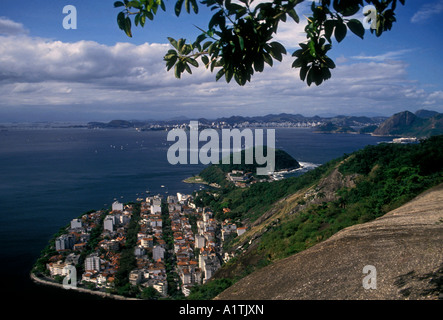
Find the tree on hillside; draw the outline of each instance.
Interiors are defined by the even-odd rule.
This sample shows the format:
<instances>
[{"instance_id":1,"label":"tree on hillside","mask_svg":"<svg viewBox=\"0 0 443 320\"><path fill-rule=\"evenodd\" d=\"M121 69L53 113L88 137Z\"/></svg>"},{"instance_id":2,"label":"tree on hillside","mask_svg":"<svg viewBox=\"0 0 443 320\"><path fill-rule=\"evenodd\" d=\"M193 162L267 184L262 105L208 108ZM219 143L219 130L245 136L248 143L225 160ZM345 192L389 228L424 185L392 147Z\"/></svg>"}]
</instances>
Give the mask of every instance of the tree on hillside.
<instances>
[{"instance_id":1,"label":"tree on hillside","mask_svg":"<svg viewBox=\"0 0 443 320\"><path fill-rule=\"evenodd\" d=\"M185 39L168 38L173 47L163 56L168 70L174 69L175 77L180 78L185 71L192 74L191 67L198 67L200 62L212 71L217 67L216 81L224 76L228 83L233 77L240 86L251 80L253 72L263 72L265 63L272 67L275 60L282 61L282 55L287 53L286 48L279 42L273 40L280 22L286 22L289 18L299 23L300 19L295 9L304 0L270 0L266 2L250 0L201 0L199 4L209 7L214 13L209 22L206 30L196 27L202 32L193 43L187 43ZM331 77L331 69L335 69L335 63L327 55L332 46L333 38L340 43L350 31L362 39L365 34L365 28L362 22L353 16L362 11L365 16L365 22L370 25L370 31L378 37L384 32L390 30L396 20L395 15L397 0L320 0L312 2L311 9L312 13L307 19L308 23L305 29L307 40L299 44L300 48L293 53L294 61L291 67L300 69L300 78L310 86L314 82L317 86ZM115 1L114 6L123 9L117 16L118 26L131 38L132 17L135 25L144 27L146 19L153 20L159 9L166 11L166 6L163 0ZM184 5L186 12L198 14L199 8L197 0L177 0L173 9L178 17L181 13ZM398 0L403 6L406 0Z\"/></svg>"}]
</instances>

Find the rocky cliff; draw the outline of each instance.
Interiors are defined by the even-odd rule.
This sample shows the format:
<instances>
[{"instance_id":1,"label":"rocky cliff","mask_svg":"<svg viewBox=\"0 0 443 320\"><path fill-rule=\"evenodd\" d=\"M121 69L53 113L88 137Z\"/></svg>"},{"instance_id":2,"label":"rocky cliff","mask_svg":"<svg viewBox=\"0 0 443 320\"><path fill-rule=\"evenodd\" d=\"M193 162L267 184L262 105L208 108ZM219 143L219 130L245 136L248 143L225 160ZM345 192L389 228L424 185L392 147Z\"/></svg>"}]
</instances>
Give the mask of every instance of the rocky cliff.
<instances>
[{"instance_id":1,"label":"rocky cliff","mask_svg":"<svg viewBox=\"0 0 443 320\"><path fill-rule=\"evenodd\" d=\"M306 250L274 263L255 272L244 278L217 296L216 299L255 300L326 299L330 300L341 299L351 300L360 299L435 299L442 298L443 272L443 184L425 192L406 204L371 222L346 228L328 239ZM376 285L376 289L364 289L363 282ZM363 274L364 266L372 266L376 269ZM368 276L375 276L375 282L367 281Z\"/></svg>"}]
</instances>

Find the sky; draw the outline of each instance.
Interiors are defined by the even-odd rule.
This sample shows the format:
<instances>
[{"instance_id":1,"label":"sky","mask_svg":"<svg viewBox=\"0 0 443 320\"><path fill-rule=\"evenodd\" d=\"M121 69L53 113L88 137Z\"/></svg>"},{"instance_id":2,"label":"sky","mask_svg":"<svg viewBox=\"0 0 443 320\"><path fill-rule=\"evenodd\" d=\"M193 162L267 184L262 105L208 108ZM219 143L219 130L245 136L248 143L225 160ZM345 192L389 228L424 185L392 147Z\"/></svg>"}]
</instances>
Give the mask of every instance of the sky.
<instances>
[{"instance_id":1,"label":"sky","mask_svg":"<svg viewBox=\"0 0 443 320\"><path fill-rule=\"evenodd\" d=\"M195 26L205 29L212 13L201 5L199 15L183 13L178 19L173 12L174 0L165 0L167 12L160 11L153 21L148 21L144 28L133 28L133 37L129 38L117 27L116 18L119 10L113 7L113 0L20 0L0 0L0 122L64 121L69 122L107 121L115 119L136 120L204 117L210 119L235 115L252 116L283 113L302 114L306 116L321 115L389 115L406 110L413 112L420 109L443 111L443 71L441 54L443 50L441 31L443 24L443 0L418 1L406 0L406 5L397 7L397 20L392 29L378 38L367 31L363 40L350 33L340 44L334 43L330 55L337 66L332 72L332 78L321 85L309 87L299 79L299 70L291 68L293 60L291 55L306 38L303 32L311 1L306 1L296 7L302 22L281 24L276 39L286 46L288 53L281 62L254 75L251 82L242 87L233 81L228 84L222 79L216 82L215 74L203 68L193 69L193 75L185 74L177 80L172 71L167 72L163 57L170 47L167 37L194 39L200 32ZM77 29L65 29L63 7L73 5L77 11Z\"/></svg>"}]
</instances>

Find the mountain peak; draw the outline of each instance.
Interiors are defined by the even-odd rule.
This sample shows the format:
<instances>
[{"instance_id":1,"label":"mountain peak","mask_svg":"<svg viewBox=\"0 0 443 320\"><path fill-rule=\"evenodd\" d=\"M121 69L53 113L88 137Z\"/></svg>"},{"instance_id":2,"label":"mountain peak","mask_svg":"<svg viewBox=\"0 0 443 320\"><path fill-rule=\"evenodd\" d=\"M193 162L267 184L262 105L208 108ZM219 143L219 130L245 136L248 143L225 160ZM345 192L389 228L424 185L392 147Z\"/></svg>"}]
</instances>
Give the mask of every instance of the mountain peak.
<instances>
[{"instance_id":1,"label":"mountain peak","mask_svg":"<svg viewBox=\"0 0 443 320\"><path fill-rule=\"evenodd\" d=\"M433 121L440 115L437 112L433 117L427 118L420 117L409 111L404 111L395 114L382 123L373 133L374 135L385 136L393 135L423 137L438 134L443 131L443 127L440 121ZM417 114L423 114L421 111ZM426 113L426 115L430 115L430 113Z\"/></svg>"}]
</instances>

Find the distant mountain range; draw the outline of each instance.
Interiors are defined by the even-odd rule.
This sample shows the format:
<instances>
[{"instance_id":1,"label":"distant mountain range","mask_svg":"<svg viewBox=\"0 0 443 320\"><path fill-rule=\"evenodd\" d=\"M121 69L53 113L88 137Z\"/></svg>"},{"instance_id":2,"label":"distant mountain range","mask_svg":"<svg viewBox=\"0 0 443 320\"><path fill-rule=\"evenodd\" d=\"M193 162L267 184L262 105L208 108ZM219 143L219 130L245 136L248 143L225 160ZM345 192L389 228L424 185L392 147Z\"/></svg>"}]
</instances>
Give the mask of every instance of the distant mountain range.
<instances>
[{"instance_id":1,"label":"distant mountain range","mask_svg":"<svg viewBox=\"0 0 443 320\"><path fill-rule=\"evenodd\" d=\"M370 134L382 136L398 136L424 138L434 135L443 134L443 114L435 111L427 110L419 110L414 113L407 111L399 112L390 117L374 116L376 117L358 116L349 116L341 115L330 117L323 117L317 116L307 117L300 114L289 114L285 113L251 117L235 116L212 119L201 118L197 119L201 127L213 127L217 128L228 127L278 126L285 127L315 127L316 132L323 133L341 133ZM182 119L158 120L148 120L144 121L132 120L113 120L107 123L101 122L91 122L87 124L87 128L136 128L140 130L166 130L171 128L188 124L190 119L184 118Z\"/></svg>"},{"instance_id":2,"label":"distant mountain range","mask_svg":"<svg viewBox=\"0 0 443 320\"><path fill-rule=\"evenodd\" d=\"M200 125L205 126L223 125L232 127L239 126L250 126L267 124L276 125L304 124L313 124L317 125L327 123L332 123L339 126L351 126L362 127L370 125L378 125L387 119L387 117L375 116L377 117L355 116L349 116L341 115L330 117L323 117L317 116L307 117L300 114L292 114L282 113L280 114L271 114L263 116L257 116L249 117L239 116L223 117L215 119L208 119L204 118L192 119L199 121ZM107 123L101 122L90 122L86 125L90 128L142 128L147 127L151 128L158 127L168 127L188 123L191 119L187 118L181 119L159 120L148 120L144 121L132 120L113 120Z\"/></svg>"}]
</instances>

